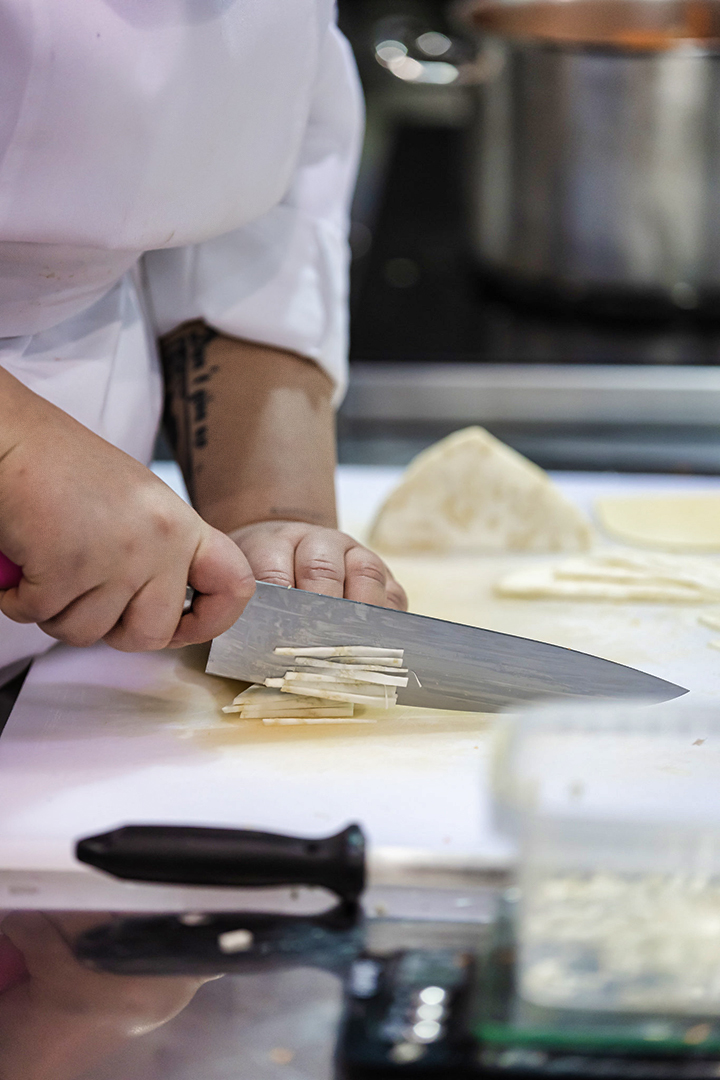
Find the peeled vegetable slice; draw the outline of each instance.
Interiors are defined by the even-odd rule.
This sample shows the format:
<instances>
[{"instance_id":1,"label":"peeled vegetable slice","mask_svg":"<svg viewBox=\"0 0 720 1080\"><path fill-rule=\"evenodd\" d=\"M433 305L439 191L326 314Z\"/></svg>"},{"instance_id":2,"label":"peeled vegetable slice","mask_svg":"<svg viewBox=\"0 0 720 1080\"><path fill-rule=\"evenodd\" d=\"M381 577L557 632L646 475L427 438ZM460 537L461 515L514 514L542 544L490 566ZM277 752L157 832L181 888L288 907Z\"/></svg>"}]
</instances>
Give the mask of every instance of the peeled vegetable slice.
<instances>
[{"instance_id":1,"label":"peeled vegetable slice","mask_svg":"<svg viewBox=\"0 0 720 1080\"><path fill-rule=\"evenodd\" d=\"M403 649L375 647L360 645L347 645L331 647L322 646L310 647L278 647L273 651L277 655L300 657L330 658L339 657L378 657L403 658Z\"/></svg>"},{"instance_id":2,"label":"peeled vegetable slice","mask_svg":"<svg viewBox=\"0 0 720 1080\"><path fill-rule=\"evenodd\" d=\"M239 714L243 719L262 719L263 723L298 724L305 722L371 722L366 719L353 717L355 703L390 709L397 702L397 687L407 687L410 672L402 667L403 649L363 646L338 646L284 647L274 649L275 655L293 657L298 666L290 667L282 677L267 677L264 686L251 686L236 697L232 704L223 708L223 712ZM359 663L361 659L376 661L365 664Z\"/></svg>"},{"instance_id":3,"label":"peeled vegetable slice","mask_svg":"<svg viewBox=\"0 0 720 1080\"><path fill-rule=\"evenodd\" d=\"M237 714L243 719L264 719L274 717L353 717L353 704L329 705L326 699L313 696L288 694L268 687L253 685L235 697L231 705L223 707L223 712L227 714Z\"/></svg>"},{"instance_id":4,"label":"peeled vegetable slice","mask_svg":"<svg viewBox=\"0 0 720 1080\"><path fill-rule=\"evenodd\" d=\"M720 563L671 555L633 554L624 553L593 556L531 566L506 575L494 587L499 596L511 598L531 598L668 602L710 602L720 600Z\"/></svg>"},{"instance_id":5,"label":"peeled vegetable slice","mask_svg":"<svg viewBox=\"0 0 720 1080\"><path fill-rule=\"evenodd\" d=\"M263 719L263 724L267 726L275 725L290 726L328 724L373 724L377 722L374 718L360 717L346 717L334 716L326 718L306 717L289 717L269 718Z\"/></svg>"},{"instance_id":6,"label":"peeled vegetable slice","mask_svg":"<svg viewBox=\"0 0 720 1080\"><path fill-rule=\"evenodd\" d=\"M720 552L720 492L707 492L687 495L659 495L603 498L596 502L595 508L602 527L612 536L627 543L676 551L701 552Z\"/></svg>"}]
</instances>

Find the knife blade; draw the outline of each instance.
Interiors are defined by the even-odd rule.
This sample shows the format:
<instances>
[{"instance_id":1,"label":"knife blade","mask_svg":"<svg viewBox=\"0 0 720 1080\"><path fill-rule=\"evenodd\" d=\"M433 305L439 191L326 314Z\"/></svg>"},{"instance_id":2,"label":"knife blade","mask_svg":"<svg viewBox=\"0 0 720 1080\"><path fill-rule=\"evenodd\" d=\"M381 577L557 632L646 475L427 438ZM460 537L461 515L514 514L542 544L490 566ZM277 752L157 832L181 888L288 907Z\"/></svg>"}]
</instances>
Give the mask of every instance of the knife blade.
<instances>
[{"instance_id":1,"label":"knife blade","mask_svg":"<svg viewBox=\"0 0 720 1080\"><path fill-rule=\"evenodd\" d=\"M411 678L407 688L398 688L398 704L460 711L497 711L523 701L565 698L638 698L657 703L688 693L684 688L644 672L591 655L521 637L257 581L256 591L239 620L227 631L213 641L206 669L208 673L256 683L285 674L289 658L273 655L277 646L361 645L403 648L405 666L415 673L421 685Z\"/></svg>"}]
</instances>

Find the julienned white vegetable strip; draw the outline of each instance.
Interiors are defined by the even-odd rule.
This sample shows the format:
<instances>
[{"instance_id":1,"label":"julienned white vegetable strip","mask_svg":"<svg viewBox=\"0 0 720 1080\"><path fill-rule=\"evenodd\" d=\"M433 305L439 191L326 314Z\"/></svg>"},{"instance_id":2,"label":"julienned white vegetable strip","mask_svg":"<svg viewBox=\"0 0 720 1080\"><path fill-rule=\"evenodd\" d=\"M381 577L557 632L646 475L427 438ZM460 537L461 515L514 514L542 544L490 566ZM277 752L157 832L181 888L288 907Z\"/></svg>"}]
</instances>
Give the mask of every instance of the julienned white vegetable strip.
<instances>
[{"instance_id":1,"label":"julienned white vegetable strip","mask_svg":"<svg viewBox=\"0 0 720 1080\"><path fill-rule=\"evenodd\" d=\"M333 657L354 656L402 658L404 650L400 649L384 648L360 645L325 647L277 647L274 651L276 655L303 657L312 657L326 659Z\"/></svg>"},{"instance_id":2,"label":"julienned white vegetable strip","mask_svg":"<svg viewBox=\"0 0 720 1080\"><path fill-rule=\"evenodd\" d=\"M387 708L396 703L397 698L395 692L390 692L390 688L382 688L386 692L384 697L374 695L358 693L344 689L323 689L323 697L330 701L349 702ZM293 684L293 690L288 692L301 694L305 693L314 695L318 694L316 688L310 686L306 689L301 686Z\"/></svg>"},{"instance_id":3,"label":"julienned white vegetable strip","mask_svg":"<svg viewBox=\"0 0 720 1080\"><path fill-rule=\"evenodd\" d=\"M323 684L329 683L370 684L405 687L408 683L408 676L365 671L357 669L347 673L341 670L336 673L312 671L299 671L290 669L284 676L285 681L311 682Z\"/></svg>"},{"instance_id":4,"label":"julienned white vegetable strip","mask_svg":"<svg viewBox=\"0 0 720 1080\"><path fill-rule=\"evenodd\" d=\"M375 722L366 718L354 718L353 713L355 703L388 709L397 703L397 687L407 687L410 671L402 666L403 650L359 645L353 646L278 647L274 650L276 655L293 657L296 665L288 669L282 677L266 678L264 686L254 685L242 692L222 711L239 715L244 719L261 719L264 724L278 724Z\"/></svg>"},{"instance_id":5,"label":"julienned white vegetable strip","mask_svg":"<svg viewBox=\"0 0 720 1080\"><path fill-rule=\"evenodd\" d=\"M403 660L398 657L388 657L358 656L356 657L335 657L328 660L320 660L316 658L300 657L294 659L294 666L325 664L333 667L341 665L355 666L365 669L375 666L381 666L394 669L402 669Z\"/></svg>"},{"instance_id":6,"label":"julienned white vegetable strip","mask_svg":"<svg viewBox=\"0 0 720 1080\"><path fill-rule=\"evenodd\" d=\"M279 707L286 711L295 704L304 711L313 707L327 708L325 700L320 698L296 698L293 702L293 698L281 693L279 687L275 689L270 689L264 686L255 685L236 697L233 702L233 706L238 706L244 711L254 709L265 710L260 715L266 715L268 711L275 707Z\"/></svg>"},{"instance_id":7,"label":"julienned white vegetable strip","mask_svg":"<svg viewBox=\"0 0 720 1080\"><path fill-rule=\"evenodd\" d=\"M267 684L279 688L282 692L292 694L312 694L320 698L330 693L353 695L346 700L355 700L355 696L359 695L384 707L384 703L388 701L394 704L396 700L396 689L392 687L329 679L321 683L312 678L296 678L306 673L288 672L283 679L277 679L267 680ZM335 696L332 700L344 700Z\"/></svg>"},{"instance_id":8,"label":"julienned white vegetable strip","mask_svg":"<svg viewBox=\"0 0 720 1080\"><path fill-rule=\"evenodd\" d=\"M276 705L286 709L293 704L286 695L281 694L279 688L271 689L264 686L252 686L253 691L261 691L260 695L256 692L250 696L238 695L232 703L232 707L237 707L243 710L252 709L268 709ZM298 702L304 709L314 706L325 707L324 700L319 698L315 700L309 699Z\"/></svg>"},{"instance_id":9,"label":"julienned white vegetable strip","mask_svg":"<svg viewBox=\"0 0 720 1080\"><path fill-rule=\"evenodd\" d=\"M222 709L223 713L237 713L244 719L264 719L268 717L301 716L327 718L344 717L349 718L353 716L353 706L350 702L347 706L331 705L324 698L322 707L313 706L305 707L302 701L298 703L290 702L284 709L280 706L270 705L264 708L259 705L251 707L227 706Z\"/></svg>"},{"instance_id":10,"label":"julienned white vegetable strip","mask_svg":"<svg viewBox=\"0 0 720 1080\"><path fill-rule=\"evenodd\" d=\"M349 675L355 675L358 669L362 672L379 672L398 675L407 674L409 670L401 666L403 661L398 658L389 658L388 662L381 665L372 663L360 664L360 658L340 658L336 660L323 660L301 657L296 660L295 669L298 667L345 673Z\"/></svg>"},{"instance_id":11,"label":"julienned white vegetable strip","mask_svg":"<svg viewBox=\"0 0 720 1080\"><path fill-rule=\"evenodd\" d=\"M306 695L313 695L322 700L321 696L331 691L354 693L360 693L372 699L384 699L388 694L393 695L397 694L395 688L365 684L350 683L332 680L321 684L315 681L291 680L282 677L282 679L267 679L265 684L278 689L283 693L293 695L301 694Z\"/></svg>"},{"instance_id":12,"label":"julienned white vegetable strip","mask_svg":"<svg viewBox=\"0 0 720 1080\"><path fill-rule=\"evenodd\" d=\"M284 676L265 679L265 685L286 694L305 694L330 701L345 702L390 708L397 703L397 687L407 687L410 672L402 666L403 650L359 645L349 646L278 647L274 650L277 655L292 656L296 665L287 670Z\"/></svg>"},{"instance_id":13,"label":"julienned white vegetable strip","mask_svg":"<svg viewBox=\"0 0 720 1080\"><path fill-rule=\"evenodd\" d=\"M277 725L281 725L292 726L310 724L373 724L377 722L374 718L350 717L333 716L325 718L313 717L280 717L264 718L262 722L266 726Z\"/></svg>"},{"instance_id":14,"label":"julienned white vegetable strip","mask_svg":"<svg viewBox=\"0 0 720 1080\"><path fill-rule=\"evenodd\" d=\"M224 713L236 714L245 719L261 720L274 717L339 718L347 719L353 717L354 707L352 703L330 705L326 699L313 696L297 696L291 693L281 693L280 689L271 689L258 685L253 685L235 697L232 704L223 708Z\"/></svg>"},{"instance_id":15,"label":"julienned white vegetable strip","mask_svg":"<svg viewBox=\"0 0 720 1080\"><path fill-rule=\"evenodd\" d=\"M284 708L288 703L287 698L282 696L278 690L270 690L263 685L255 684L249 687L234 698L232 704L235 705L250 705L259 703L265 706L271 702L282 703ZM304 706L310 702L303 702ZM320 700L317 704L323 704Z\"/></svg>"}]
</instances>

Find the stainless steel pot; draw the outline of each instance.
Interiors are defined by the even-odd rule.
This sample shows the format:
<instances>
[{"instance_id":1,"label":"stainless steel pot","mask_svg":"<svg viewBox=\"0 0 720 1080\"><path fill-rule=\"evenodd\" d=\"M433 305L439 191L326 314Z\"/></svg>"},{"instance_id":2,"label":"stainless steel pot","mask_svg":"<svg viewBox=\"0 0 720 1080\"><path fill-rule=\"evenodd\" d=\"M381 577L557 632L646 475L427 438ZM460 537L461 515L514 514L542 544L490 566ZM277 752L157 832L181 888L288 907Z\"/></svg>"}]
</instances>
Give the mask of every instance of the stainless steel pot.
<instances>
[{"instance_id":1,"label":"stainless steel pot","mask_svg":"<svg viewBox=\"0 0 720 1080\"><path fill-rule=\"evenodd\" d=\"M626 300L632 306L650 300L685 308L716 305L720 315L720 2L713 0L674 2L652 0L551 0L547 2L464 5L464 18L479 37L477 107L471 142L470 165L473 247L482 264L505 279L574 300Z\"/></svg>"}]
</instances>

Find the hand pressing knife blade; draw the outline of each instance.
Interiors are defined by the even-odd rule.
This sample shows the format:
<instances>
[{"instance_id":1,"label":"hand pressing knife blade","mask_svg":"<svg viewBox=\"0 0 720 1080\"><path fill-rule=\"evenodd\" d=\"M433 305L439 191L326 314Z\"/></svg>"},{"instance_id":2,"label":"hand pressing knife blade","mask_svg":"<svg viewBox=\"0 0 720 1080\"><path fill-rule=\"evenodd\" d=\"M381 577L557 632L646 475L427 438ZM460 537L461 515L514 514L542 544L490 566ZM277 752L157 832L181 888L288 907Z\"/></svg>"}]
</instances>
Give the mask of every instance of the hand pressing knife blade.
<instances>
[{"instance_id":1,"label":"hand pressing knife blade","mask_svg":"<svg viewBox=\"0 0 720 1080\"><path fill-rule=\"evenodd\" d=\"M256 591L238 622L213 642L206 669L209 673L257 683L285 674L289 658L273 654L276 647L362 645L404 649L403 665L415 673L420 684L411 679L407 687L398 689L397 704L450 710L496 711L523 701L566 698L637 698L652 703L671 699L688 692L680 686L632 668L583 653L516 636L265 583L256 582Z\"/></svg>"}]
</instances>

